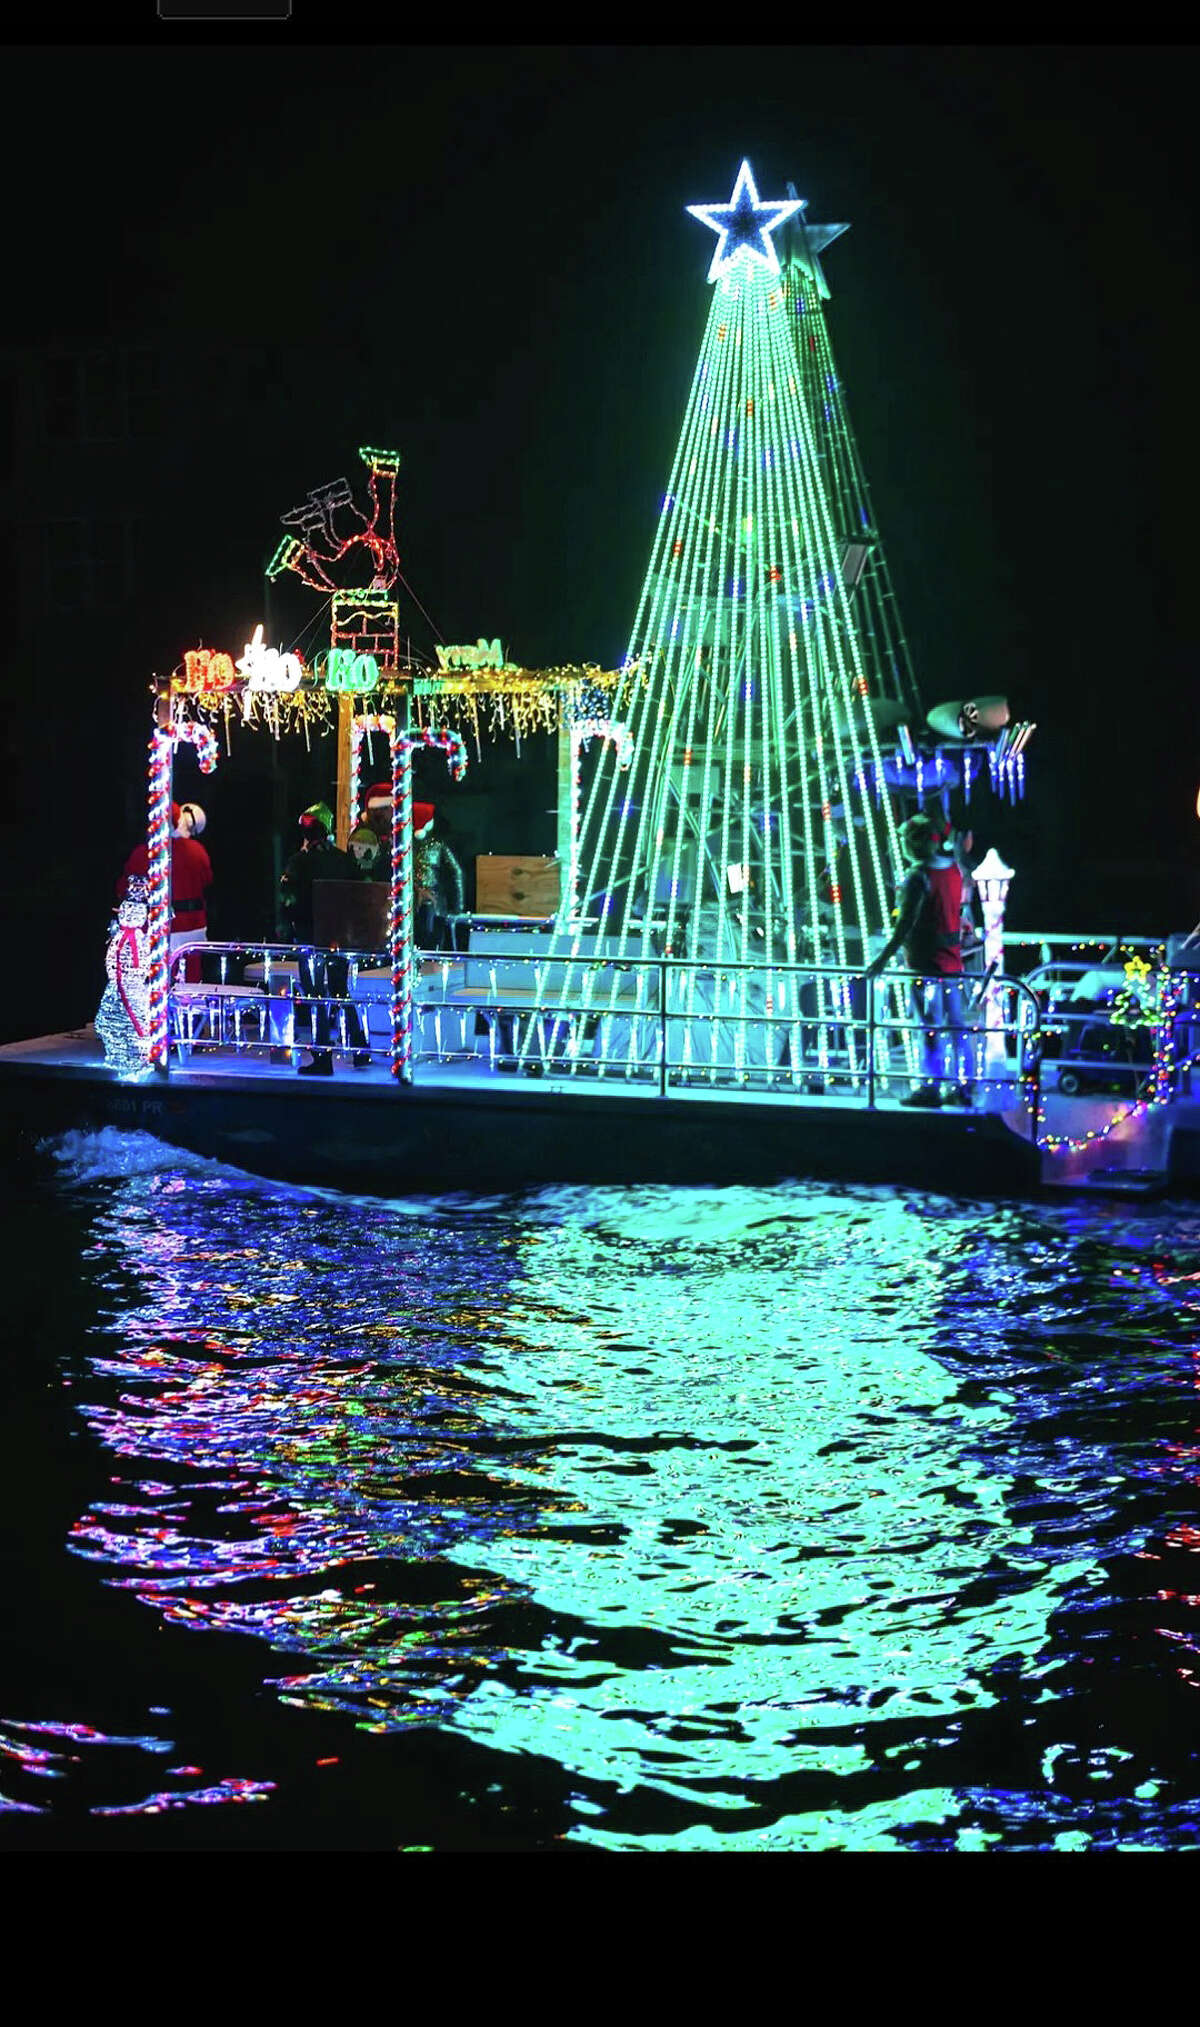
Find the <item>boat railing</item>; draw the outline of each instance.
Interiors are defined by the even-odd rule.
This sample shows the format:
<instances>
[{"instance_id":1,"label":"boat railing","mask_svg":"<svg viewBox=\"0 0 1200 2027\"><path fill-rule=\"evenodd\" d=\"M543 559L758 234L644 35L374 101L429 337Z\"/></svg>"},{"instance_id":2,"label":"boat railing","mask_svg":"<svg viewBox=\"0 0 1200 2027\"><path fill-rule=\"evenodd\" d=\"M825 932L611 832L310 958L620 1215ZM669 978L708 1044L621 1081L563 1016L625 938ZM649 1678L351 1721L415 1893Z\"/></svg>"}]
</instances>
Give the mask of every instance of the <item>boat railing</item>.
<instances>
[{"instance_id":1,"label":"boat railing","mask_svg":"<svg viewBox=\"0 0 1200 2027\"><path fill-rule=\"evenodd\" d=\"M168 978L168 1061L189 1062L196 1054L207 1058L254 1056L270 1048L292 1050L314 1044L319 1016L326 1015L338 1031L336 1046L345 1046L351 1023L351 1007L390 1004L391 968L388 952L269 942L201 940L172 950ZM390 1046L377 1040L367 1043L372 1056L386 1063Z\"/></svg>"},{"instance_id":2,"label":"boat railing","mask_svg":"<svg viewBox=\"0 0 1200 2027\"><path fill-rule=\"evenodd\" d=\"M703 1096L736 1093L842 1101L868 1108L907 1096L929 1080L970 1093L977 1108L1020 1112L1032 1136L1039 1130L1041 1042L1038 1001L1023 983L994 972L953 982L949 994L929 996L929 981L897 969L870 981L859 966L739 962L632 956L589 961L567 956L531 961L536 987L496 1005L509 1022L501 1068L526 1077L621 1080L667 1093Z\"/></svg>"},{"instance_id":3,"label":"boat railing","mask_svg":"<svg viewBox=\"0 0 1200 2027\"><path fill-rule=\"evenodd\" d=\"M943 1085L973 1088L975 1106L1018 1114L1036 1136L1040 1109L1041 1036L1038 1000L1023 982L997 973L964 978L950 997L929 1001L926 983L895 969L870 982L859 967L682 959L659 956L416 951L413 955L412 1063L415 1069L460 1063L520 1080L619 1082L663 1095L749 1094L842 1101L869 1108L907 1096L934 1074ZM173 1060L218 1069L220 1060L330 1044L382 1063L394 1060L392 976L386 953L266 943L204 941L173 952L168 1005Z\"/></svg>"}]
</instances>

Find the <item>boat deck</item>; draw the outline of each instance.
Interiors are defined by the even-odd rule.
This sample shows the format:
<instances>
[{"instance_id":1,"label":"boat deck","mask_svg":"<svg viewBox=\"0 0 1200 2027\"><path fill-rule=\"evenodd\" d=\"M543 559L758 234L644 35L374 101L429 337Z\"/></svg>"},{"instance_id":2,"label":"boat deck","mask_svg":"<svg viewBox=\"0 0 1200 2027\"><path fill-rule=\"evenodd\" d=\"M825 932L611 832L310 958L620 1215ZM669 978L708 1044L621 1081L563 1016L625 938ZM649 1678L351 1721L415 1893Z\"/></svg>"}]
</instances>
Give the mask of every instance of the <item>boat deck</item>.
<instances>
[{"instance_id":1,"label":"boat deck","mask_svg":"<svg viewBox=\"0 0 1200 2027\"><path fill-rule=\"evenodd\" d=\"M274 1063L266 1049L237 1050L203 1043L192 1045L185 1061L172 1056L168 1080L170 1088L248 1082L328 1094L335 1084L340 1095L355 1091L377 1097L394 1090L396 1081L385 1058L378 1054L369 1066L354 1067L349 1054L335 1051L332 1076L300 1076L297 1066L308 1059L308 1047L297 1049L293 1064ZM572 1075L540 1075L536 1068L502 1069L482 1054L418 1060L414 1078L421 1087L467 1092L486 1088L540 1095L578 1093L659 1103L662 1095L658 1073L646 1067L629 1074L619 1067L584 1067ZM728 1070L713 1075L701 1070L688 1079L673 1071L669 1085L669 1097L695 1103L711 1102L842 1110L861 1113L867 1108L861 1091L809 1091L782 1071L769 1080L760 1071L740 1085ZM116 1079L106 1064L103 1049L90 1027L0 1046L0 1062L91 1078ZM1028 1135L1028 1113L1013 1101L1013 1086L1006 1082L975 1103L973 1117L988 1111L1002 1117L1012 1130ZM879 1079L873 1109L924 1117L900 1102L909 1084L898 1077L894 1093ZM937 1115L961 1120L973 1115L967 1109L949 1105ZM162 1088L162 1079L140 1079L140 1086Z\"/></svg>"}]
</instances>

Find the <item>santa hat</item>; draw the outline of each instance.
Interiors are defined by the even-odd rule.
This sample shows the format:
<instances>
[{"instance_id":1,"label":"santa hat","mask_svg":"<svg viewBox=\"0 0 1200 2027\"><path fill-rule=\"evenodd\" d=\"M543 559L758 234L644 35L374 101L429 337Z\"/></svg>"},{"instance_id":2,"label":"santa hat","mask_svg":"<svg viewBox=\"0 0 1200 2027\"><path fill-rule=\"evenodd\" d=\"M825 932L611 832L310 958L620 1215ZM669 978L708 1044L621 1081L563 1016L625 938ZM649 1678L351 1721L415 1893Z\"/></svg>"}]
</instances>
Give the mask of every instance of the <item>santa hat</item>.
<instances>
[{"instance_id":1,"label":"santa hat","mask_svg":"<svg viewBox=\"0 0 1200 2027\"><path fill-rule=\"evenodd\" d=\"M183 834L198 837L202 834L206 826L206 816L204 810L197 803L189 802L180 806L178 825ZM185 821L190 819L189 829L184 830Z\"/></svg>"},{"instance_id":2,"label":"santa hat","mask_svg":"<svg viewBox=\"0 0 1200 2027\"><path fill-rule=\"evenodd\" d=\"M181 812L180 805L172 800L170 807L170 821L172 830L177 830L181 819Z\"/></svg>"},{"instance_id":3,"label":"santa hat","mask_svg":"<svg viewBox=\"0 0 1200 2027\"><path fill-rule=\"evenodd\" d=\"M364 811L385 805L390 806L393 800L391 783L377 783L367 790L363 800Z\"/></svg>"},{"instance_id":4,"label":"santa hat","mask_svg":"<svg viewBox=\"0 0 1200 2027\"><path fill-rule=\"evenodd\" d=\"M412 808L413 835L415 839L422 839L432 828L435 816L435 807L427 803L414 801Z\"/></svg>"}]
</instances>

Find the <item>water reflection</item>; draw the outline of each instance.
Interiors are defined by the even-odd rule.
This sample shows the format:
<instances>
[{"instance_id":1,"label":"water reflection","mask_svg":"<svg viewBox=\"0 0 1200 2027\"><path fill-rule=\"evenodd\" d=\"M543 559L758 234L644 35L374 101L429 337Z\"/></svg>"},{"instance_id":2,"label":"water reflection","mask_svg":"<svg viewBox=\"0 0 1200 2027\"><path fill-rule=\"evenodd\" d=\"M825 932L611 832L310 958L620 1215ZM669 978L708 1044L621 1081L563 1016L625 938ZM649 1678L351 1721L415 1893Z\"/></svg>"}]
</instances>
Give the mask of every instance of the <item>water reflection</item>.
<instances>
[{"instance_id":1,"label":"water reflection","mask_svg":"<svg viewBox=\"0 0 1200 2027\"><path fill-rule=\"evenodd\" d=\"M568 1799L567 1836L615 1848L874 1848L1111 1840L1188 1842L1191 1801L1118 1739L1081 1739L1079 1679L1093 1617L1112 1601L1112 1569L1167 1560L1150 1633L1184 1681L1195 1663L1199 1578L1177 1579L1199 1544L1191 1362L1197 1285L1185 1219L1125 1236L1095 1212L978 1206L870 1189L566 1191L506 1206L386 1205L274 1189L119 1135L61 1144L62 1178L90 1203L99 1316L78 1407L112 1481L72 1525L71 1550L168 1627L249 1636L270 1689L284 1706L341 1715L366 1734L428 1728L486 1749L497 1781L529 1755L553 1768ZM101 1814L271 1798L264 1768L212 1780L198 1767L162 1768L167 1725L130 1744L159 1759L159 1774L93 1803ZM70 1778L76 1740L9 1725L12 1807L45 1807L47 1774ZM1153 1488L1168 1473L1193 1514L1156 1533ZM979 1783L971 1743L1006 1737L1003 1779ZM1120 1789L1121 1808L1071 1792L1076 1776Z\"/></svg>"}]
</instances>

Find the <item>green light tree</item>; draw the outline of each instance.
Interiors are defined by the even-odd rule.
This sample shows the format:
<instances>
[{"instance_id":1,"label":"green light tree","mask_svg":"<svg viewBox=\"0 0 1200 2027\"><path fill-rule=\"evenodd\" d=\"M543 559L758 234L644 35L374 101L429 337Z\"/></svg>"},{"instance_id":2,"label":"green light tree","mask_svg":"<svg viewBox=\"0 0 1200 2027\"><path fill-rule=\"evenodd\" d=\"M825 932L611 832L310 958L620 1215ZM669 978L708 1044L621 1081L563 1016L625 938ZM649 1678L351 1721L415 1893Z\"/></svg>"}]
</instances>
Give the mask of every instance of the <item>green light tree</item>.
<instances>
[{"instance_id":1,"label":"green light tree","mask_svg":"<svg viewBox=\"0 0 1200 2027\"><path fill-rule=\"evenodd\" d=\"M846 227L806 223L802 199L760 203L749 165L743 162L729 205L688 207L719 235L711 267L712 300L618 692L609 711L632 735L634 760L623 770L610 744L590 755L574 892L564 894L555 949L566 956L599 953L619 961L656 956L767 967L764 978L741 973L720 1005L753 1020L788 1005L768 976L772 964L860 967L871 937L889 928L898 854L896 732L923 715L829 338L820 252ZM613 1019L589 1055L603 1063L644 1056L634 1023ZM681 1015L702 1012L716 990L693 973L671 1003ZM829 979L821 1012L833 1018L849 1009L849 980ZM744 1028L733 1058L749 1061L750 1028Z\"/></svg>"}]
</instances>

